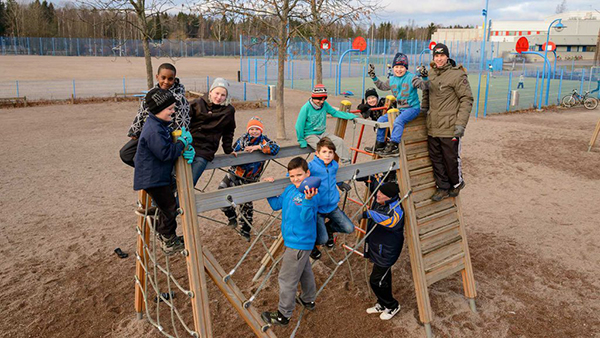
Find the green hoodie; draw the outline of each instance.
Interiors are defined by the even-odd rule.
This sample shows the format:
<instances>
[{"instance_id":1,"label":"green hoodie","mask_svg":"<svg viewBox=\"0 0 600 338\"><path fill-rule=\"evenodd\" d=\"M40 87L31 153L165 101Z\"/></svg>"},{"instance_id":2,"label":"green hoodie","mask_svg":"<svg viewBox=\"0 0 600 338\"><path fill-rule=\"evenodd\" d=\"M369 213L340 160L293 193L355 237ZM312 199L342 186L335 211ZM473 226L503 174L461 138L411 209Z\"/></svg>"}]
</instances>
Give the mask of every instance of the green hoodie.
<instances>
[{"instance_id":1,"label":"green hoodie","mask_svg":"<svg viewBox=\"0 0 600 338\"><path fill-rule=\"evenodd\" d=\"M326 130L326 114L328 113L334 117L351 120L357 117L354 114L340 111L332 107L326 100L320 110L315 109L309 100L301 109L298 116L295 126L298 142L303 149L308 145L304 138L309 135L318 135L323 134Z\"/></svg>"}]
</instances>

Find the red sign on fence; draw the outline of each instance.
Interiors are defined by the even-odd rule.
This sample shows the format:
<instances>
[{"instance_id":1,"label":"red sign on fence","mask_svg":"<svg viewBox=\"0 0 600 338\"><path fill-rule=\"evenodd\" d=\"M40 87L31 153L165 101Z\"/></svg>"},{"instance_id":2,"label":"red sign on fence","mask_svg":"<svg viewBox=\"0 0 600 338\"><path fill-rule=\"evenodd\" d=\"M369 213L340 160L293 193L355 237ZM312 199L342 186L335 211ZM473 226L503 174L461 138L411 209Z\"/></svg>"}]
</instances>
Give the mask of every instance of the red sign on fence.
<instances>
[{"instance_id":1,"label":"red sign on fence","mask_svg":"<svg viewBox=\"0 0 600 338\"><path fill-rule=\"evenodd\" d=\"M352 48L355 49L357 49L361 51L363 51L367 48L367 44L365 39L362 37L357 37L353 40L352 44Z\"/></svg>"},{"instance_id":2,"label":"red sign on fence","mask_svg":"<svg viewBox=\"0 0 600 338\"><path fill-rule=\"evenodd\" d=\"M321 45L321 49L325 50L329 50L331 47L330 41L327 39L322 39L320 45Z\"/></svg>"},{"instance_id":3,"label":"red sign on fence","mask_svg":"<svg viewBox=\"0 0 600 338\"><path fill-rule=\"evenodd\" d=\"M551 52L552 51L556 50L556 44L554 42L550 41L548 44L547 51ZM542 47L542 50L546 50L546 43L544 43Z\"/></svg>"},{"instance_id":4,"label":"red sign on fence","mask_svg":"<svg viewBox=\"0 0 600 338\"><path fill-rule=\"evenodd\" d=\"M515 48L518 53L521 53L529 50L529 43L527 38L526 37L522 37L520 38L519 38L516 44L516 46Z\"/></svg>"},{"instance_id":5,"label":"red sign on fence","mask_svg":"<svg viewBox=\"0 0 600 338\"><path fill-rule=\"evenodd\" d=\"M429 49L432 50L433 50L434 46L435 48L436 43L435 41L431 41L429 45Z\"/></svg>"}]
</instances>

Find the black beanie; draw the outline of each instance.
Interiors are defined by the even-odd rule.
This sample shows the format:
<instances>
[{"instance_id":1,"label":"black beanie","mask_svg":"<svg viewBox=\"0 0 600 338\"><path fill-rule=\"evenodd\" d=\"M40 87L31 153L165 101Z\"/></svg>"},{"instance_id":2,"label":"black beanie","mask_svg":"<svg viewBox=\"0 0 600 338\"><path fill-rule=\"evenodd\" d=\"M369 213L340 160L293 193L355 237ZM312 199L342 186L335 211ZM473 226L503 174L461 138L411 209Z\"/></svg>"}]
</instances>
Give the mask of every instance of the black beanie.
<instances>
[{"instance_id":1,"label":"black beanie","mask_svg":"<svg viewBox=\"0 0 600 338\"><path fill-rule=\"evenodd\" d=\"M382 184L379 190L381 193L390 198L393 198L399 195L399 188L397 183L393 182L387 182L383 184Z\"/></svg>"},{"instance_id":2,"label":"black beanie","mask_svg":"<svg viewBox=\"0 0 600 338\"><path fill-rule=\"evenodd\" d=\"M379 97L376 89L374 88L368 88L365 92L365 99L371 96L374 96L378 98L379 100Z\"/></svg>"},{"instance_id":3,"label":"black beanie","mask_svg":"<svg viewBox=\"0 0 600 338\"><path fill-rule=\"evenodd\" d=\"M154 88L148 92L145 98L145 101L149 112L155 115L159 113L173 104L177 102L174 96L170 91L158 88Z\"/></svg>"},{"instance_id":4,"label":"black beanie","mask_svg":"<svg viewBox=\"0 0 600 338\"><path fill-rule=\"evenodd\" d=\"M439 54L443 54L449 57L449 51L448 47L445 44L439 43L435 45L435 46L433 49L433 55Z\"/></svg>"}]
</instances>

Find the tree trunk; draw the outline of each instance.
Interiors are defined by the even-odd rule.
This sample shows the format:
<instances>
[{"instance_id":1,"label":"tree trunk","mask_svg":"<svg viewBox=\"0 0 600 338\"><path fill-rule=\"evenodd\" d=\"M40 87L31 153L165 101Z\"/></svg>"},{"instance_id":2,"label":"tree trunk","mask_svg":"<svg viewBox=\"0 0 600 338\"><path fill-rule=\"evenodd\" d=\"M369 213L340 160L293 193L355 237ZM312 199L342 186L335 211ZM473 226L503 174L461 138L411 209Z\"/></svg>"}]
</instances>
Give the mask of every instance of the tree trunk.
<instances>
[{"instance_id":1,"label":"tree trunk","mask_svg":"<svg viewBox=\"0 0 600 338\"><path fill-rule=\"evenodd\" d=\"M323 82L322 60L322 51L320 47L320 41L314 41L317 43L313 43L313 44L315 48L315 53L316 83L318 84L322 84Z\"/></svg>"},{"instance_id":2,"label":"tree trunk","mask_svg":"<svg viewBox=\"0 0 600 338\"><path fill-rule=\"evenodd\" d=\"M278 77L277 86L276 105L277 127L277 139L281 140L286 139L285 120L284 97L284 87L285 73L284 73L286 57L287 39L287 20L282 20L280 23L279 42L278 51Z\"/></svg>"},{"instance_id":3,"label":"tree trunk","mask_svg":"<svg viewBox=\"0 0 600 338\"><path fill-rule=\"evenodd\" d=\"M152 89L154 85L153 82L153 70L152 65L151 54L149 46L149 39L146 34L143 40L143 48L146 68L147 84L148 89Z\"/></svg>"},{"instance_id":4,"label":"tree trunk","mask_svg":"<svg viewBox=\"0 0 600 338\"><path fill-rule=\"evenodd\" d=\"M596 66L600 65L600 29L599 29L597 42L595 51L594 60L594 66Z\"/></svg>"}]
</instances>

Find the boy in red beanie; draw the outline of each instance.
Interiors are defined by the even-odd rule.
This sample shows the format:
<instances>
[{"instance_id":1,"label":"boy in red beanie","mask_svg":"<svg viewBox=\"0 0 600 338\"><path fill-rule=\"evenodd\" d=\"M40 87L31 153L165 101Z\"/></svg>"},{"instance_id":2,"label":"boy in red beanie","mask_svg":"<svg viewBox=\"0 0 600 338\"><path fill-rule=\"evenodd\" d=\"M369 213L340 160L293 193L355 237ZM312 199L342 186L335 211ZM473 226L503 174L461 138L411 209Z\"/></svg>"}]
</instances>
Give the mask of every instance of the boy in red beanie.
<instances>
[{"instance_id":1,"label":"boy in red beanie","mask_svg":"<svg viewBox=\"0 0 600 338\"><path fill-rule=\"evenodd\" d=\"M258 151L268 155L276 155L280 148L275 141L270 140L267 136L263 134L264 128L262 121L256 116L250 119L247 125L247 132L237 139L234 146L233 151L237 153ZM253 183L258 181L264 169L265 161L232 166L219 185L219 189L242 185L242 184ZM253 218L253 202L248 202L240 205L240 211L242 215L238 220L242 225L240 232L241 236L248 241L250 241L250 234ZM229 218L228 226L236 229L238 225L237 214L234 206L222 208L223 213Z\"/></svg>"}]
</instances>

